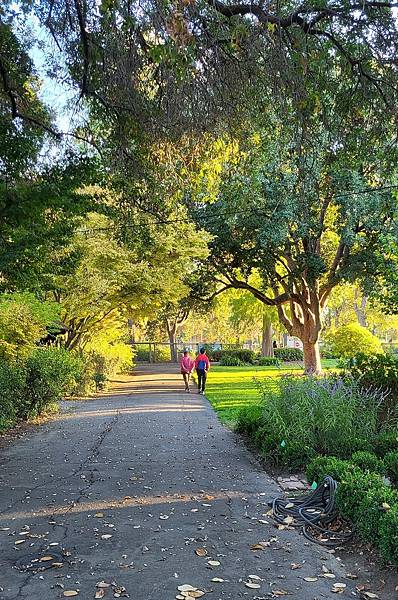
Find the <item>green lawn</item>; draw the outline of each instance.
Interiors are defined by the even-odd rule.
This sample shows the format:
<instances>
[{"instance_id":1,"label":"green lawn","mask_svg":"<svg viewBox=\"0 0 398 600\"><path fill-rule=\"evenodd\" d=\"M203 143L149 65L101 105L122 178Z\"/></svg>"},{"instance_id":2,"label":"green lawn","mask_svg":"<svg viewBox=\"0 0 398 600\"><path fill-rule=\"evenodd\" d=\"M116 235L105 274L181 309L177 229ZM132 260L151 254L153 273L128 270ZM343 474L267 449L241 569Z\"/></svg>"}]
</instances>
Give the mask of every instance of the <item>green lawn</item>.
<instances>
[{"instance_id":1,"label":"green lawn","mask_svg":"<svg viewBox=\"0 0 398 600\"><path fill-rule=\"evenodd\" d=\"M206 395L219 417L224 422L233 422L240 408L248 404L255 403L260 400L260 396L259 391L256 385L256 380L261 381L273 387L277 384L277 379L283 375L292 373L301 374L303 369L301 365L298 364L287 367L283 366L281 368L273 367L234 367L212 366L208 376L206 387ZM323 360L322 362L324 369L331 369L336 367L336 360Z\"/></svg>"}]
</instances>

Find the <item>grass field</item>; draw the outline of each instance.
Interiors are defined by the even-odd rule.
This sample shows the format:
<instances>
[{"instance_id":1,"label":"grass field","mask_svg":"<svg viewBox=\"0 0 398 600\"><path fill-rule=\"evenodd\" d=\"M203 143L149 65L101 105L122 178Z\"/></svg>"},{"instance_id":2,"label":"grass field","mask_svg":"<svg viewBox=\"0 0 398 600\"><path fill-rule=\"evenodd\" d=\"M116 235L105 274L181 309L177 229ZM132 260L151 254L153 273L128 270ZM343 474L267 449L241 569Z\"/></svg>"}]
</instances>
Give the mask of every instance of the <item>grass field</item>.
<instances>
[{"instance_id":1,"label":"grass field","mask_svg":"<svg viewBox=\"0 0 398 600\"><path fill-rule=\"evenodd\" d=\"M301 364L279 367L257 367L253 366L243 367L234 367L212 366L208 376L206 387L206 395L221 420L227 423L233 423L240 408L246 405L260 401L260 394L255 380L265 382L271 386L275 386L279 377L288 374L302 374L303 368ZM337 360L324 360L322 362L324 370L335 369Z\"/></svg>"}]
</instances>

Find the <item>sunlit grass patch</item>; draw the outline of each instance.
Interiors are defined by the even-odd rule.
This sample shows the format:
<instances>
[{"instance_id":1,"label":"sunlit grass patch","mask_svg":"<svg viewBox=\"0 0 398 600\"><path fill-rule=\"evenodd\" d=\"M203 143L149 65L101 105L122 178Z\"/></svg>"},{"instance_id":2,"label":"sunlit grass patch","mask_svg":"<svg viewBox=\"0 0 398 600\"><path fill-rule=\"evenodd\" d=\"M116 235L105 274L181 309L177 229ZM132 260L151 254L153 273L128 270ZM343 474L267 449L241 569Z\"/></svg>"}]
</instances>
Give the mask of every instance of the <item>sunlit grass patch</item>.
<instances>
[{"instance_id":1,"label":"sunlit grass patch","mask_svg":"<svg viewBox=\"0 0 398 600\"><path fill-rule=\"evenodd\" d=\"M288 374L294 374L301 375L303 368L301 363L291 364L287 367L283 366L280 368L274 366L254 367L256 366L237 367L212 366L208 376L206 388L206 395L219 417L224 422L233 422L236 418L237 414L241 408L249 404L254 404L260 402L261 398L259 390L256 384L256 380L266 382L271 387L277 386L279 377ZM323 363L324 368L328 369L336 367L336 361L326 360Z\"/></svg>"}]
</instances>

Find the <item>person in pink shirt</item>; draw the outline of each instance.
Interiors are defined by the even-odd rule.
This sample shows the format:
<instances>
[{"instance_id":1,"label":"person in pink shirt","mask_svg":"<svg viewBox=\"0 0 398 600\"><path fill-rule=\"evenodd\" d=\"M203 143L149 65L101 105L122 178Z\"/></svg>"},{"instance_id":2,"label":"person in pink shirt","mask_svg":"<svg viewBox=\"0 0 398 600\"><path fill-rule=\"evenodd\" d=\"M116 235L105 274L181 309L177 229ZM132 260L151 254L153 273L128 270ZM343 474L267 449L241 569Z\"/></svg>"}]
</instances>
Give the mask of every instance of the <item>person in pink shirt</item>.
<instances>
[{"instance_id":1,"label":"person in pink shirt","mask_svg":"<svg viewBox=\"0 0 398 600\"><path fill-rule=\"evenodd\" d=\"M199 394L204 394L207 376L207 372L209 371L210 367L210 363L209 359L206 354L206 349L201 347L200 351L196 357L195 361L195 365L198 381L198 390Z\"/></svg>"},{"instance_id":2,"label":"person in pink shirt","mask_svg":"<svg viewBox=\"0 0 398 600\"><path fill-rule=\"evenodd\" d=\"M188 394L190 391L189 385L190 381L190 378L195 366L195 362L190 356L188 350L184 350L183 354L180 360L180 367L181 373L183 377L185 385L185 390Z\"/></svg>"}]
</instances>

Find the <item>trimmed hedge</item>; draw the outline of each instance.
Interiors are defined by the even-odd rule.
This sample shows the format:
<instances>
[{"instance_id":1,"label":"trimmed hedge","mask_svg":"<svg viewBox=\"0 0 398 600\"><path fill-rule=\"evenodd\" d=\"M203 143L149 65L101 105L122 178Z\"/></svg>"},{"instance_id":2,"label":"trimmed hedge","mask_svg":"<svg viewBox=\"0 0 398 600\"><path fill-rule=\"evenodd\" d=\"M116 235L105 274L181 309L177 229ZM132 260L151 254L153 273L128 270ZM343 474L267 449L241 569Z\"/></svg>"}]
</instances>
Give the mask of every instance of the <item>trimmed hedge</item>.
<instances>
[{"instance_id":1,"label":"trimmed hedge","mask_svg":"<svg viewBox=\"0 0 398 600\"><path fill-rule=\"evenodd\" d=\"M229 354L224 354L221 358L220 365L225 366L243 366L244 364L241 360L237 355Z\"/></svg>"},{"instance_id":2,"label":"trimmed hedge","mask_svg":"<svg viewBox=\"0 0 398 600\"><path fill-rule=\"evenodd\" d=\"M381 557L386 561L398 565L398 504L387 511L380 520L380 523L378 533L378 545Z\"/></svg>"},{"instance_id":3,"label":"trimmed hedge","mask_svg":"<svg viewBox=\"0 0 398 600\"><path fill-rule=\"evenodd\" d=\"M274 356L284 362L303 361L303 350L296 348L274 348Z\"/></svg>"},{"instance_id":4,"label":"trimmed hedge","mask_svg":"<svg viewBox=\"0 0 398 600\"><path fill-rule=\"evenodd\" d=\"M338 483L336 500L338 509L342 517L353 522L360 536L364 541L374 543L377 547L381 556L386 562L398 565L398 490L387 485L380 474L372 472L365 472L352 462L334 457L317 457L307 467L306 475L310 484L314 481L318 483L327 475L331 475ZM393 464L396 456L392 460Z\"/></svg>"},{"instance_id":5,"label":"trimmed hedge","mask_svg":"<svg viewBox=\"0 0 398 600\"><path fill-rule=\"evenodd\" d=\"M352 454L351 458L351 462L358 466L363 471L375 472L380 474L384 474L386 469L383 461L379 459L376 455L370 452L362 451L357 451Z\"/></svg>"},{"instance_id":6,"label":"trimmed hedge","mask_svg":"<svg viewBox=\"0 0 398 600\"><path fill-rule=\"evenodd\" d=\"M272 357L260 356L257 362L259 366L273 366L280 367L281 363L280 359L276 357Z\"/></svg>"},{"instance_id":7,"label":"trimmed hedge","mask_svg":"<svg viewBox=\"0 0 398 600\"><path fill-rule=\"evenodd\" d=\"M385 468L385 472L395 486L398 486L398 451L393 451L386 454L383 461Z\"/></svg>"}]
</instances>

